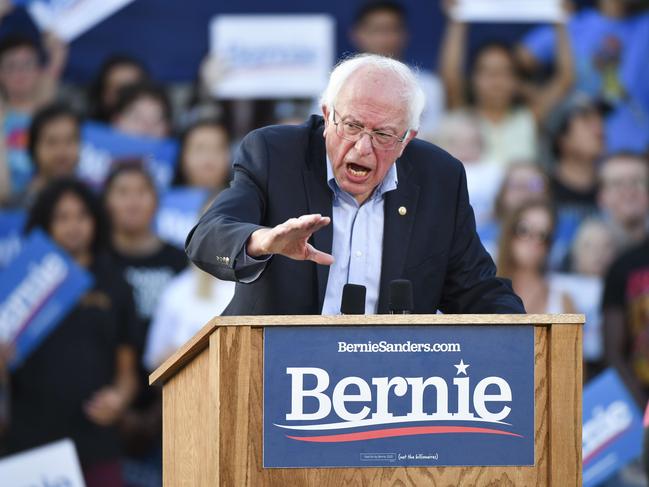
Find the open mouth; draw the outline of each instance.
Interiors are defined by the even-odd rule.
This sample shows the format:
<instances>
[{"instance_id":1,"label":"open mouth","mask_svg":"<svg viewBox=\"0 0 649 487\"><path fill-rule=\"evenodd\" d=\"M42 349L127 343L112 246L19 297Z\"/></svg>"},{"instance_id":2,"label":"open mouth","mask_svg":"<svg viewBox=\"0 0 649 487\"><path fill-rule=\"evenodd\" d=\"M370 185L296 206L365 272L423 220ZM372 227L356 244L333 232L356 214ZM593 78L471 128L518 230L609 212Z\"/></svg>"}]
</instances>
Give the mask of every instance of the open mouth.
<instances>
[{"instance_id":1,"label":"open mouth","mask_svg":"<svg viewBox=\"0 0 649 487\"><path fill-rule=\"evenodd\" d=\"M353 163L347 163L346 168L348 175L350 175L355 179L364 179L368 176L372 169Z\"/></svg>"}]
</instances>

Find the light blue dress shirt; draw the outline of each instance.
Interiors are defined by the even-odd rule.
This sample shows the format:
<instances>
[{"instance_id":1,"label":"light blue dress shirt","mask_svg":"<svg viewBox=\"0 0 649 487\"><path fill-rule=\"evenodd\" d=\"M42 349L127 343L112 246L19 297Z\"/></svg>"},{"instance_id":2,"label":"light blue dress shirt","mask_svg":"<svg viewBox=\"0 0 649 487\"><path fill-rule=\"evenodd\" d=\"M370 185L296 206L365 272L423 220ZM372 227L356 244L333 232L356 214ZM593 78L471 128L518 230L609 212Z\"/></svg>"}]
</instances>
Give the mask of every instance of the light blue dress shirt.
<instances>
[{"instance_id":1,"label":"light blue dress shirt","mask_svg":"<svg viewBox=\"0 0 649 487\"><path fill-rule=\"evenodd\" d=\"M398 182L396 164L392 165L381 183L363 204L359 205L353 196L340 188L334 176L330 161L327 157L327 182L333 193L333 206L332 210L333 228L332 254L335 262L330 266L322 314L327 315L339 314L343 288L348 283L366 286L366 301L365 306L366 314L373 314L377 312L382 262L384 219L384 193L395 190Z\"/></svg>"}]
</instances>

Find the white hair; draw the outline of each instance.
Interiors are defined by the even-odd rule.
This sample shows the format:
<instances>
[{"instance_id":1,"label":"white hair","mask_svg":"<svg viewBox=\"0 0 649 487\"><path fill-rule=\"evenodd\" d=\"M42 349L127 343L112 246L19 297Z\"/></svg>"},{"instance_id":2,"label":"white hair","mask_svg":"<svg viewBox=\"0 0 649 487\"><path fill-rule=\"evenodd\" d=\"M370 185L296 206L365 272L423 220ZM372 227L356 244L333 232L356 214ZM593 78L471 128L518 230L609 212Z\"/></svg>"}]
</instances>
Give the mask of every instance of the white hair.
<instances>
[{"instance_id":1,"label":"white hair","mask_svg":"<svg viewBox=\"0 0 649 487\"><path fill-rule=\"evenodd\" d=\"M420 118L425 105L425 96L420 86L415 73L412 69L402 62L383 56L371 54L359 54L340 61L331 72L328 84L321 97L321 105L331 108L335 106L340 91L351 75L362 68L368 68L393 75L401 82L404 88L397 93L392 93L389 95L398 97L408 106L408 127L412 130L419 130Z\"/></svg>"}]
</instances>

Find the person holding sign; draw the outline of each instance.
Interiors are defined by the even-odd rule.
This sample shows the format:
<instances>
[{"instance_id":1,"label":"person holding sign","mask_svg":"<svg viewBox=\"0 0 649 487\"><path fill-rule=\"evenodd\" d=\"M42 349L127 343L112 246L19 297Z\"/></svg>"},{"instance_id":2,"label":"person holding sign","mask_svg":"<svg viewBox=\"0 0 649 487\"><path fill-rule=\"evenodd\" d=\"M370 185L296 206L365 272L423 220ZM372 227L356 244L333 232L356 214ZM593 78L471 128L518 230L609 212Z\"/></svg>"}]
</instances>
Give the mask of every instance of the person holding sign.
<instances>
[{"instance_id":1,"label":"person holding sign","mask_svg":"<svg viewBox=\"0 0 649 487\"><path fill-rule=\"evenodd\" d=\"M645 153L649 148L649 71L646 59L649 46L649 14L646 10L646 3L627 0L596 0L571 14L567 21L567 29L574 60L575 90L585 94L606 106L606 153L629 151ZM518 58L522 67L531 73L537 74L562 55L554 30L549 26L539 26L526 34L517 50Z\"/></svg>"},{"instance_id":2,"label":"person holding sign","mask_svg":"<svg viewBox=\"0 0 649 487\"><path fill-rule=\"evenodd\" d=\"M366 313L387 313L389 282L402 277L411 281L414 289L414 311L418 313L469 313L485 312L524 313L524 307L507 282L495 277L495 266L476 235L474 216L468 200L466 177L461 163L439 148L416 138L425 98L412 70L398 60L376 55L360 55L341 61L333 71L321 100L323 117L313 116L303 125L268 127L252 132L244 139L234 165L234 177L230 188L223 191L187 237L186 252L197 266L221 279L237 281L235 296L223 314L337 314L340 310L342 287L349 282L366 285Z\"/></svg>"},{"instance_id":3,"label":"person holding sign","mask_svg":"<svg viewBox=\"0 0 649 487\"><path fill-rule=\"evenodd\" d=\"M441 50L440 65L441 76L446 90L447 107L452 110L469 107L480 117L486 135L487 159L506 165L518 160L536 160L537 148L537 124L543 121L555 104L559 102L572 86L573 78L573 64L569 41L564 24L558 22L555 27L558 41L558 51L556 73L551 79L539 87L524 83L518 73L518 68L513 51L509 46L498 43L484 44L476 54L470 68L469 87L465 81L463 70L468 25L453 18L450 14L454 1L448 0L442 3L449 16Z\"/></svg>"},{"instance_id":4,"label":"person holding sign","mask_svg":"<svg viewBox=\"0 0 649 487\"><path fill-rule=\"evenodd\" d=\"M7 446L12 453L67 437L75 442L88 487L95 485L121 485L118 438L115 425L134 396L137 387L133 333L134 308L130 289L114 268L114 263L101 251L105 244L104 221L99 203L89 189L78 181L65 179L54 183L41 192L29 214L26 230L41 228L80 265L92 273L95 283L57 327L11 376L11 417L7 437Z\"/></svg>"}]
</instances>

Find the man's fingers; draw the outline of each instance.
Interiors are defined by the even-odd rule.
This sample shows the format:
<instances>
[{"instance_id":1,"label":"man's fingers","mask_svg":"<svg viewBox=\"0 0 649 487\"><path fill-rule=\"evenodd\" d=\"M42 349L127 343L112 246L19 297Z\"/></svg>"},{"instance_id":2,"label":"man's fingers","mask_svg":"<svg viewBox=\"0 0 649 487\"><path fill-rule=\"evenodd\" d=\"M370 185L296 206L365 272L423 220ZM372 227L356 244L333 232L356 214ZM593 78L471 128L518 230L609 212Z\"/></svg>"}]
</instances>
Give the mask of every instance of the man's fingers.
<instances>
[{"instance_id":1,"label":"man's fingers","mask_svg":"<svg viewBox=\"0 0 649 487\"><path fill-rule=\"evenodd\" d=\"M323 265L329 265L333 264L334 260L331 255L318 250L311 245L312 244L307 244L307 260L310 260L318 264Z\"/></svg>"},{"instance_id":2,"label":"man's fingers","mask_svg":"<svg viewBox=\"0 0 649 487\"><path fill-rule=\"evenodd\" d=\"M324 217L320 215L305 215L299 218L293 218L288 220L276 229L278 236L285 236L290 234L309 235L330 223L331 219L328 217Z\"/></svg>"}]
</instances>

